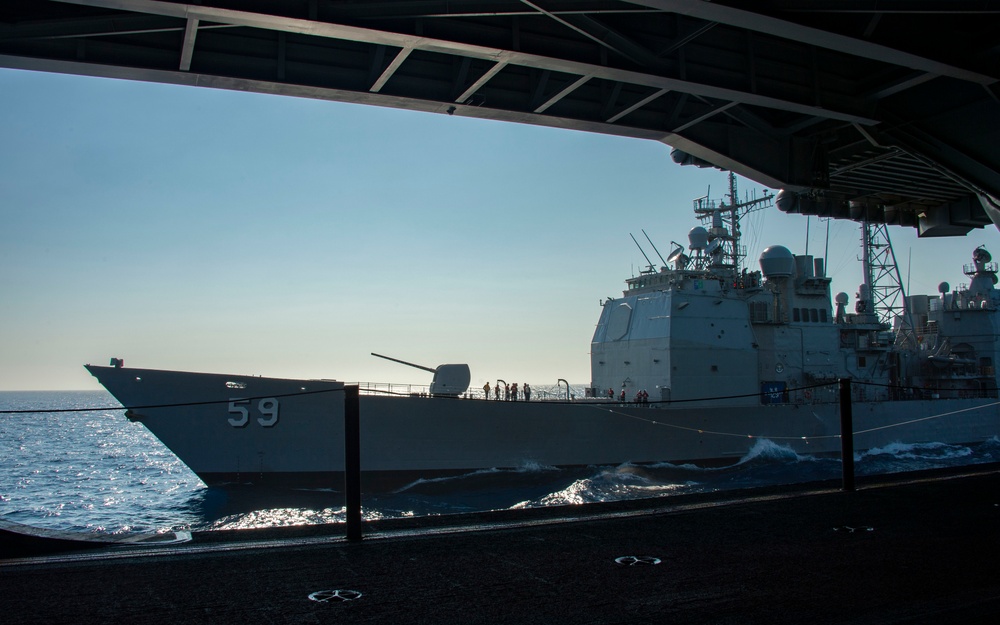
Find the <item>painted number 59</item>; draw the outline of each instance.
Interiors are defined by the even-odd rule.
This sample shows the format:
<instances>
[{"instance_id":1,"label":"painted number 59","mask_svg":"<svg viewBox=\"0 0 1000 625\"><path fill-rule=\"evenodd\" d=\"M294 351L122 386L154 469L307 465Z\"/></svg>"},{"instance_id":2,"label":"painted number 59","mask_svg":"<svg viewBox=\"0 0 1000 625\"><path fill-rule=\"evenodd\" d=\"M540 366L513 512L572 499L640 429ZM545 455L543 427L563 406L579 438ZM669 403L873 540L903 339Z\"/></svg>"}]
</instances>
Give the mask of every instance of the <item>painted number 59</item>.
<instances>
[{"instance_id":1,"label":"painted number 59","mask_svg":"<svg viewBox=\"0 0 1000 625\"><path fill-rule=\"evenodd\" d=\"M279 414L279 403L277 399L273 398L264 398L259 400L256 406L256 411L261 415L257 417L257 422L264 427L272 427L278 422ZM234 399L229 401L229 407L228 412L233 415L239 415L236 417L230 417L227 422L234 427L243 427L248 424L250 416L250 411L252 407L250 399Z\"/></svg>"}]
</instances>

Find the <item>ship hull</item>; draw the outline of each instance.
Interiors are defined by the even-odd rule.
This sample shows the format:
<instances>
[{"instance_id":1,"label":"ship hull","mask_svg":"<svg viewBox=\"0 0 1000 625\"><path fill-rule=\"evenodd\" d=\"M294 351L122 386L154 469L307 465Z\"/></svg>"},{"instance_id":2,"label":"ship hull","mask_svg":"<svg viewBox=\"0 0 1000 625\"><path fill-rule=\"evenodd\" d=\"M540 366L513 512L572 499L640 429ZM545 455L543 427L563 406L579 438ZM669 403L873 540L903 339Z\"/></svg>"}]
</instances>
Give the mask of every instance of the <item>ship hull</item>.
<instances>
[{"instance_id":1,"label":"ship hull","mask_svg":"<svg viewBox=\"0 0 1000 625\"><path fill-rule=\"evenodd\" d=\"M362 396L360 400L360 437L363 486L368 489L392 489L413 481L488 469L520 468L528 466L559 467L667 462L712 465L735 463L761 439L768 439L802 454L840 453L840 408L836 403L695 407L638 406L600 400L511 402L416 396ZM208 485L237 484L340 488L344 466L344 384L335 381L295 380L94 366L86 368L124 405L130 419L141 422ZM883 402L855 402L852 407L855 450L884 446L894 441L960 443L980 442L1000 433L1000 419L996 399L943 399Z\"/></svg>"}]
</instances>

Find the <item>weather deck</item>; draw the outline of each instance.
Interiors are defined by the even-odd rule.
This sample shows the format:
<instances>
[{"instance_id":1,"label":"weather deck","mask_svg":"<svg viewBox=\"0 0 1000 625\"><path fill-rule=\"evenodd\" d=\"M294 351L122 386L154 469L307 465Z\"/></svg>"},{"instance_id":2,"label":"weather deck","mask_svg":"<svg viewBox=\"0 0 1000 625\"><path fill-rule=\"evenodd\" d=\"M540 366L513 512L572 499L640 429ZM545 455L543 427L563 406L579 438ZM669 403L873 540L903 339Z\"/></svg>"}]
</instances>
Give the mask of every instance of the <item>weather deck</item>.
<instances>
[{"instance_id":1,"label":"weather deck","mask_svg":"<svg viewBox=\"0 0 1000 625\"><path fill-rule=\"evenodd\" d=\"M1000 466L990 465L954 471L900 475L859 482L856 492L841 492L836 483L675 497L660 500L383 522L366 525L364 541L346 542L341 525L196 534L190 543L164 546L101 547L0 561L0 611L5 623L358 623L797 623L995 623L1000 606ZM315 601L310 594L340 589L348 600ZM9 555L17 542L0 543Z\"/></svg>"}]
</instances>

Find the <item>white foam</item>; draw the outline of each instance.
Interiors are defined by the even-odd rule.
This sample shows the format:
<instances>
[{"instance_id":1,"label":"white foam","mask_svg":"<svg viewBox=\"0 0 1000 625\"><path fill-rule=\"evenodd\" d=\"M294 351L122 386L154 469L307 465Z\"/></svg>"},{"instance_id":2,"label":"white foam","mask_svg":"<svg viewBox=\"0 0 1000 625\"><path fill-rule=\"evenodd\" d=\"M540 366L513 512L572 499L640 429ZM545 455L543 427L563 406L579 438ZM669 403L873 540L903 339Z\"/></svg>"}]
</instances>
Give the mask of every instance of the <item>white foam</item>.
<instances>
[{"instance_id":1,"label":"white foam","mask_svg":"<svg viewBox=\"0 0 1000 625\"><path fill-rule=\"evenodd\" d=\"M897 459L919 460L930 459L936 459L940 460L970 457L974 452L967 446L954 445L937 442L923 443L905 443L897 441L883 447L872 448L855 456L859 458L887 455Z\"/></svg>"},{"instance_id":2,"label":"white foam","mask_svg":"<svg viewBox=\"0 0 1000 625\"><path fill-rule=\"evenodd\" d=\"M768 439L757 439L754 445L747 454L740 459L735 465L739 466L759 459L772 460L812 461L814 457L800 455L787 445L782 445Z\"/></svg>"}]
</instances>

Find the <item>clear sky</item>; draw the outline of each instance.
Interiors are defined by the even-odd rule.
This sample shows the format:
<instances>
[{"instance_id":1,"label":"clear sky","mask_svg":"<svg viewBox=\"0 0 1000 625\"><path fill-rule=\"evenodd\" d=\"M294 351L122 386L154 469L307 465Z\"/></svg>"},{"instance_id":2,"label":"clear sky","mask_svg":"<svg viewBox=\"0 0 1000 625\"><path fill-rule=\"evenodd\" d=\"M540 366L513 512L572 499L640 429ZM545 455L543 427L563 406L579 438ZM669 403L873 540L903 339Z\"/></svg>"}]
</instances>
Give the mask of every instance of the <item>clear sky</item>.
<instances>
[{"instance_id":1,"label":"clear sky","mask_svg":"<svg viewBox=\"0 0 1000 625\"><path fill-rule=\"evenodd\" d=\"M675 165L665 144L556 129L312 100L66 75L0 69L0 346L0 390L100 389L81 365L122 357L127 366L370 382L429 383L430 374L369 356L372 351L428 366L469 362L474 388L498 378L534 384L589 383L589 345L602 298L621 295L624 280L647 264L628 234L632 233L657 260L641 232L644 228L664 256L697 223L690 208L693 197L726 192L726 173ZM1000 258L1000 233L992 226L962 238L917 240L913 229L891 228L895 251L912 293L935 293L939 281L967 282L960 270L980 243ZM776 243L804 253L807 220L771 208L755 215L744 229L752 269L762 248ZM828 238L834 289L854 297L860 278L858 224L833 221ZM822 257L827 225L812 219L808 252ZM762 188L741 179L741 194Z\"/></svg>"}]
</instances>

